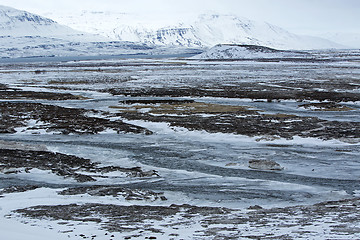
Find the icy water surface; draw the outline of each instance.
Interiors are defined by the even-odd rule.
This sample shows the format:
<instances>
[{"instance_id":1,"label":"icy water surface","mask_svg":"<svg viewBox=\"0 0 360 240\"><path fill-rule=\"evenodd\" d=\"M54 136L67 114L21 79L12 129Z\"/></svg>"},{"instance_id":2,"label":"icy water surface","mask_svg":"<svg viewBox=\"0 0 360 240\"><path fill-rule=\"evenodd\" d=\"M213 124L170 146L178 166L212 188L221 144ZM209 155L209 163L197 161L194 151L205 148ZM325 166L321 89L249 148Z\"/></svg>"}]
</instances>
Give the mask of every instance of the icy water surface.
<instances>
[{"instance_id":1,"label":"icy water surface","mask_svg":"<svg viewBox=\"0 0 360 240\"><path fill-rule=\"evenodd\" d=\"M153 182L144 181L133 183L123 183L124 185L136 188L143 188L153 190L182 192L200 201L222 201L233 206L237 204L242 205L257 202L271 204L288 203L292 204L309 201L330 198L338 194L352 193L360 187L358 178L360 169L358 159L359 153L356 147L339 145L331 146L322 145L316 146L309 146L295 143L287 146L274 146L270 147L263 143L255 144L251 141L244 139L223 140L214 139L206 134L198 136L176 136L176 134L160 134L152 136L120 135L106 135L79 138L78 136L60 137L19 136L6 138L13 140L44 144L62 153L73 154L107 164L123 166L140 166L150 169L156 169L162 178ZM253 158L274 159L286 168L281 172L268 172L252 170L247 168L248 161ZM344 146L347 151L352 151L344 161L344 154L338 153L336 149L343 149ZM110 185L118 183L109 180ZM231 167L225 165L235 164Z\"/></svg>"}]
</instances>

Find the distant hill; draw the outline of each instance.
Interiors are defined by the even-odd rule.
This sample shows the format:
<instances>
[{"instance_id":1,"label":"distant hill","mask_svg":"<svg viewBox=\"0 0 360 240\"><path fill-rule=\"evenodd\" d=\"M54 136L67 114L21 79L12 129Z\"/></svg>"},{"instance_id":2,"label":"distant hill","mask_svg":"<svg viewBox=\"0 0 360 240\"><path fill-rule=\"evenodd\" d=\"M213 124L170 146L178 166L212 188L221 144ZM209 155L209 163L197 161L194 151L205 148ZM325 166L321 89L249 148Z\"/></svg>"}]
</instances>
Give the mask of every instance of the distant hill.
<instances>
[{"instance_id":1,"label":"distant hill","mask_svg":"<svg viewBox=\"0 0 360 240\"><path fill-rule=\"evenodd\" d=\"M253 45L245 45L223 44L219 44L201 54L194 56L193 59L221 59L219 60L226 59L256 59L273 58L306 57L310 55L305 52L298 52L290 51L278 50L271 48L261 46Z\"/></svg>"}]
</instances>

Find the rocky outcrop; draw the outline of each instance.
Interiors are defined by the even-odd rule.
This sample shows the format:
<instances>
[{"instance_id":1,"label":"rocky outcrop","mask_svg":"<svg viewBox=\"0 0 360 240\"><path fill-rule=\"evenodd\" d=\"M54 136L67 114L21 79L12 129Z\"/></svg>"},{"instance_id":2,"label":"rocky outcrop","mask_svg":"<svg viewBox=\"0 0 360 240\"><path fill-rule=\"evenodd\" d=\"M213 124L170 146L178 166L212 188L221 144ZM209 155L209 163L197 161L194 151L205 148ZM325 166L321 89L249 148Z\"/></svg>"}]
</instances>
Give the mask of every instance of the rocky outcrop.
<instances>
[{"instance_id":1,"label":"rocky outcrop","mask_svg":"<svg viewBox=\"0 0 360 240\"><path fill-rule=\"evenodd\" d=\"M249 163L249 168L255 169L258 170L271 170L278 171L283 170L283 167L281 165L274 161L270 160L250 160Z\"/></svg>"}]
</instances>

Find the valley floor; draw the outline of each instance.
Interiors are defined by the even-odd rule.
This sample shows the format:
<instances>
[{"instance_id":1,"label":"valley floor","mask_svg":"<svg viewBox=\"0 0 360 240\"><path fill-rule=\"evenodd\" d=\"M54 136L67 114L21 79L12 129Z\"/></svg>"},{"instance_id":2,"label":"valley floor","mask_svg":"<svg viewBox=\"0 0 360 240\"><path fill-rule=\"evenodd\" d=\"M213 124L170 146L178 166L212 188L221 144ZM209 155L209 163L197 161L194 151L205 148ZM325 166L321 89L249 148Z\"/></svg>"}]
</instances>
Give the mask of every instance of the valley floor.
<instances>
[{"instance_id":1,"label":"valley floor","mask_svg":"<svg viewBox=\"0 0 360 240\"><path fill-rule=\"evenodd\" d=\"M27 239L297 239L359 239L360 155L360 56L348 51L332 53L313 53L314 59L279 59L231 61L207 61L175 58L98 60L54 62L4 63L0 69L0 231L6 240Z\"/></svg>"}]
</instances>

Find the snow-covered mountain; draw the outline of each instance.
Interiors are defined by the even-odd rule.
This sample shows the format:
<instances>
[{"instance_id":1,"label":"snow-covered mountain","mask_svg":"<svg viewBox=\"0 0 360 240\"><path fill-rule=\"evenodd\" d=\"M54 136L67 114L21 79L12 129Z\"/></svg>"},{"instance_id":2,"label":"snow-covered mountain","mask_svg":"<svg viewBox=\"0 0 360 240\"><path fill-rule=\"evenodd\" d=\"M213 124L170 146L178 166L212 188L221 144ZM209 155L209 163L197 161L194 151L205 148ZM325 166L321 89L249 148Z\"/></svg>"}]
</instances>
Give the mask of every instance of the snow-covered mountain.
<instances>
[{"instance_id":1,"label":"snow-covered mountain","mask_svg":"<svg viewBox=\"0 0 360 240\"><path fill-rule=\"evenodd\" d=\"M79 41L94 41L107 40L103 36L91 34L74 30L67 26L61 25L54 21L48 18L43 17L35 14L0 5L0 36L7 36L18 37L31 36L59 38L66 40Z\"/></svg>"},{"instance_id":2,"label":"snow-covered mountain","mask_svg":"<svg viewBox=\"0 0 360 240\"><path fill-rule=\"evenodd\" d=\"M163 49L155 50L153 48L141 43L136 43L120 41L111 41L111 39L95 34L82 32L60 24L50 19L31 13L0 5L0 58L28 57L37 56L77 56L106 55L150 53L154 52L164 51Z\"/></svg>"},{"instance_id":3,"label":"snow-covered mountain","mask_svg":"<svg viewBox=\"0 0 360 240\"><path fill-rule=\"evenodd\" d=\"M133 14L129 14L112 12L96 12L84 11L77 15L58 15L55 13L47 14L54 19L75 29L82 30L103 35L117 40L141 42L146 44L179 46L192 47L212 47L218 44L241 44L260 45L280 49L313 49L344 48L344 46L321 38L315 37L300 36L289 32L279 27L263 22L257 22L231 15L207 14L202 15L185 23L180 21L176 22L175 21L162 23L152 21Z\"/></svg>"},{"instance_id":4,"label":"snow-covered mountain","mask_svg":"<svg viewBox=\"0 0 360 240\"><path fill-rule=\"evenodd\" d=\"M209 48L218 44L236 44L259 45L280 49L307 49L338 48L342 46L320 38L298 36L276 26L265 23L260 23L230 15L206 14L190 20L186 23L177 21L160 21L153 16L149 18L131 14L112 12L83 12L79 14L65 15L57 15L51 14L56 21L42 16L0 5L0 57L60 56L138 54L158 54L181 53L189 50L185 48Z\"/></svg>"},{"instance_id":5,"label":"snow-covered mountain","mask_svg":"<svg viewBox=\"0 0 360 240\"><path fill-rule=\"evenodd\" d=\"M286 51L282 50L282 51L271 48L261 46L253 45L245 45L223 44L219 44L198 55L191 58L196 59L221 59L219 60L226 59L258 59L281 58L285 58L292 57L290 58L299 57L307 57L311 55L309 53L303 52Z\"/></svg>"}]
</instances>

